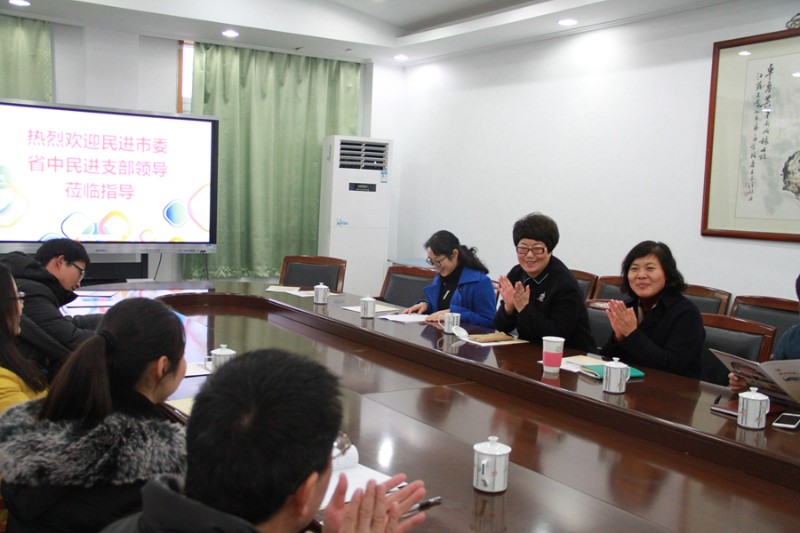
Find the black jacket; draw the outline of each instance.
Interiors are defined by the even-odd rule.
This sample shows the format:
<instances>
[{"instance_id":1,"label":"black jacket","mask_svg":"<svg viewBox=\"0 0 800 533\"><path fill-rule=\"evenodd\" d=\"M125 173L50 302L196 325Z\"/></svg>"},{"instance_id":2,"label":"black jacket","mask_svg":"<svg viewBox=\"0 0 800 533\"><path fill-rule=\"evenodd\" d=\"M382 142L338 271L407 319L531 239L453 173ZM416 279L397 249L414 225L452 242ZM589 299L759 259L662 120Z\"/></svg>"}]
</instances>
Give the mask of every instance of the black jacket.
<instances>
[{"instance_id":1,"label":"black jacket","mask_svg":"<svg viewBox=\"0 0 800 533\"><path fill-rule=\"evenodd\" d=\"M146 484L142 490L143 511L118 521L103 529L101 533L157 533L161 532L178 533L255 533L256 529L245 520L204 505L183 495L181 478L175 476L164 475Z\"/></svg>"},{"instance_id":2,"label":"black jacket","mask_svg":"<svg viewBox=\"0 0 800 533\"><path fill-rule=\"evenodd\" d=\"M9 511L8 532L65 532L86 533L98 531L110 523L141 509L141 488L146 481L162 473L184 474L185 470L185 437L184 428L165 419L147 398L133 393L121 404L115 400L115 406L124 406L124 412L117 410L96 427L86 430L74 421L41 421L36 418L42 401L28 402L12 407L0 419L0 473L3 478L2 493Z\"/></svg>"},{"instance_id":3,"label":"black jacket","mask_svg":"<svg viewBox=\"0 0 800 533\"><path fill-rule=\"evenodd\" d=\"M499 331L510 332L516 328L520 338L540 344L543 336L557 336L565 338L565 347L591 352L593 344L585 302L584 294L574 277L564 263L552 255L547 266L537 277L539 284L529 277L519 265L514 266L507 276L513 285L522 280L530 289L530 302L520 313L515 310L511 316L506 315L503 303L499 306L494 319L494 325Z\"/></svg>"},{"instance_id":4,"label":"black jacket","mask_svg":"<svg viewBox=\"0 0 800 533\"><path fill-rule=\"evenodd\" d=\"M59 281L36 260L21 252L11 252L0 257L0 261L10 269L19 290L26 294L21 321L21 332L18 338L18 342L21 352L35 361L51 378L69 354L73 350L85 339L93 334L101 318L99 314L80 316L63 316L59 308L78 298L75 293L64 288Z\"/></svg>"},{"instance_id":5,"label":"black jacket","mask_svg":"<svg viewBox=\"0 0 800 533\"><path fill-rule=\"evenodd\" d=\"M617 357L625 363L658 369L693 378L700 378L701 356L705 339L705 330L700 312L696 306L678 291L668 289L661 296L656 304L644 317L634 332L617 344L612 335L601 351L602 356ZM638 308L638 297L625 301L627 307Z\"/></svg>"}]
</instances>

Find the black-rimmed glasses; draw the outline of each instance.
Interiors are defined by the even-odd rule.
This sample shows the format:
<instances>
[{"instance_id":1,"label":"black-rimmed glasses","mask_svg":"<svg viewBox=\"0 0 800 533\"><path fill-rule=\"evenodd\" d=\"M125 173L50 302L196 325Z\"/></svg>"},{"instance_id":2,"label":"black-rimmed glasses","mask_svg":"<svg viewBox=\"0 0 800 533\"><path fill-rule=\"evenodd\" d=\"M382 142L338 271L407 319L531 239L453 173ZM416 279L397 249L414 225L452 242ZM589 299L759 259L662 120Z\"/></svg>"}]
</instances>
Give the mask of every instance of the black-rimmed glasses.
<instances>
[{"instance_id":1,"label":"black-rimmed glasses","mask_svg":"<svg viewBox=\"0 0 800 533\"><path fill-rule=\"evenodd\" d=\"M68 262L68 264L75 267L79 272L80 273L79 282L83 280L86 274L85 269L82 268L73 262Z\"/></svg>"},{"instance_id":2,"label":"black-rimmed glasses","mask_svg":"<svg viewBox=\"0 0 800 533\"><path fill-rule=\"evenodd\" d=\"M442 259L436 259L426 258L426 263L431 266L435 267L439 267L444 260L448 259L450 258L446 256L442 256Z\"/></svg>"},{"instance_id":3,"label":"black-rimmed glasses","mask_svg":"<svg viewBox=\"0 0 800 533\"><path fill-rule=\"evenodd\" d=\"M19 301L24 302L25 296L26 296L24 292L23 291L19 291L16 297L9 298L12 300L16 300Z\"/></svg>"}]
</instances>

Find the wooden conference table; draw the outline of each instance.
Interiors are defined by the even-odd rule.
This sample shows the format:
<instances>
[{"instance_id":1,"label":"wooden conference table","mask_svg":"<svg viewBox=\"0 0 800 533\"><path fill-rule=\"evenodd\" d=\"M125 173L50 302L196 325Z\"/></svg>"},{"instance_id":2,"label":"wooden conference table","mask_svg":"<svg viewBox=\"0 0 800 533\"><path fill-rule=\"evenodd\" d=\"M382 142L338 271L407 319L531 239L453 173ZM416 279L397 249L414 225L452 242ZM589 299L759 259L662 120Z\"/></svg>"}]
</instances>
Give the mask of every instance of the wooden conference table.
<instances>
[{"instance_id":1,"label":"wooden conference table","mask_svg":"<svg viewBox=\"0 0 800 533\"><path fill-rule=\"evenodd\" d=\"M397 323L382 319L366 320L341 307L359 305L357 295L333 295L324 307L295 295L265 291L267 284L224 281L200 282L155 282L90 287L119 290L117 297L147 296L160 298L186 317L187 361L201 363L210 349L225 344L240 353L258 348L275 347L301 353L324 364L341 379L345 409L344 429L358 446L362 463L385 473L401 472L425 480L430 496L441 495L444 504L431 510L419 532L635 531L712 531L727 530L796 531L800 525L800 435L770 428L759 431L739 429L734 419L712 414L708 408L718 395L729 396L724 388L648 369L644 380L630 383L624 395L603 394L600 382L562 370L556 378L542 374L540 345L524 344L484 347L459 342L430 325ZM472 490L472 444L486 440L492 434L512 447L508 491L496 496ZM205 378L187 377L173 398L193 397Z\"/></svg>"}]
</instances>

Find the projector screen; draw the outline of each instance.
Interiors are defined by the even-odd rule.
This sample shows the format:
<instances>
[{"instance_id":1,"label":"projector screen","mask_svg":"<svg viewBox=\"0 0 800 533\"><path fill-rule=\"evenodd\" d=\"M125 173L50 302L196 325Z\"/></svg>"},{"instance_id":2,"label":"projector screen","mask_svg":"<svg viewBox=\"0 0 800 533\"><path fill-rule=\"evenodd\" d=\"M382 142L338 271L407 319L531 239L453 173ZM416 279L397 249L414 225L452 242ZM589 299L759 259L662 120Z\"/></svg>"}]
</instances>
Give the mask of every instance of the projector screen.
<instances>
[{"instance_id":1,"label":"projector screen","mask_svg":"<svg viewBox=\"0 0 800 533\"><path fill-rule=\"evenodd\" d=\"M90 253L164 253L216 252L216 224L218 121L215 117L146 114L141 112L0 100L0 248L34 252L41 242L53 238L66 237L81 241Z\"/></svg>"}]
</instances>

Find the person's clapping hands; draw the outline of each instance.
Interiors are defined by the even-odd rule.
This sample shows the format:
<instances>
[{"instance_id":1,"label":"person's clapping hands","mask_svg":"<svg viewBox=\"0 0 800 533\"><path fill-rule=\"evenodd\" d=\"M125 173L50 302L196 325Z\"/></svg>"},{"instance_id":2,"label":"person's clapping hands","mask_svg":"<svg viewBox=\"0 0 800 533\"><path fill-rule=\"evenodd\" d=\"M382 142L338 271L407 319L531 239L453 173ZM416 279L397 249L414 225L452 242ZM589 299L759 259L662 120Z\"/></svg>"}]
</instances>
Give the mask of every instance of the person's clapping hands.
<instances>
[{"instance_id":1,"label":"person's clapping hands","mask_svg":"<svg viewBox=\"0 0 800 533\"><path fill-rule=\"evenodd\" d=\"M425 512L419 512L403 518L412 506L425 498L426 492L423 482L419 480L412 482L397 490L393 490L407 479L404 474L399 474L380 484L370 481L365 490L357 489L350 502L344 502L348 483L343 473L339 478L335 491L325 511L323 533L403 533L411 530L425 519Z\"/></svg>"}]
</instances>

